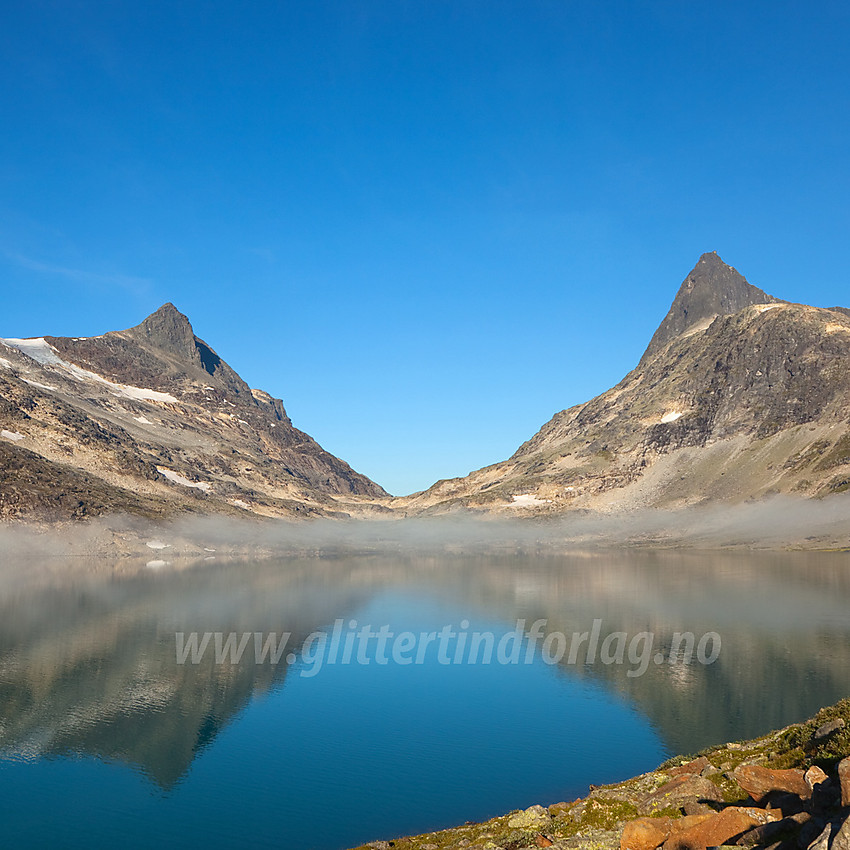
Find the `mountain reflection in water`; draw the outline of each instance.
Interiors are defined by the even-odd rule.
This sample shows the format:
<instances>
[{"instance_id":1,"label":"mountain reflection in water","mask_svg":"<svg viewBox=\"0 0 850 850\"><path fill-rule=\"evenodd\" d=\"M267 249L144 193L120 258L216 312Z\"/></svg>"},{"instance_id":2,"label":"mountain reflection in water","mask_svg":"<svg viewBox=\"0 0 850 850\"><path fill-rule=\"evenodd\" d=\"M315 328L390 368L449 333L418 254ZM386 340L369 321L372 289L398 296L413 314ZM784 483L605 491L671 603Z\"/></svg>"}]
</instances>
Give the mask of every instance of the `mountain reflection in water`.
<instances>
[{"instance_id":1,"label":"mountain reflection in water","mask_svg":"<svg viewBox=\"0 0 850 850\"><path fill-rule=\"evenodd\" d=\"M752 736L805 717L850 693L850 580L845 554L706 554L659 552L596 552L559 556L364 556L292 559L257 563L200 564L181 569L137 570L53 566L49 581L26 565L3 564L0 574L0 760L29 763L60 756L86 756L135 767L166 793L189 775L194 762L260 694L276 693L285 705L294 669L281 663L216 664L211 652L198 665L176 663L175 632L291 632L295 643L340 619L387 614L396 629L417 629L393 600L424 600L450 622L496 623L511 631L518 619L547 621L547 631L581 632L601 618L604 632L654 632L657 646L668 646L674 632L717 633L723 638L720 658L711 666L649 665L644 676L627 677L628 664L559 664L557 677L598 687L637 713L660 738L665 754L692 752L710 744ZM582 766L584 784L617 777L617 764ZM522 747L524 731L508 729L497 745L509 752L512 739ZM525 802L522 776L515 777L517 807ZM536 730L541 734L566 734L573 720L563 715L563 730ZM354 688L363 671L345 673ZM300 679L299 688L311 689L314 680ZM555 776L561 769L557 763L544 767ZM345 714L344 701L328 710ZM302 766L309 783L309 763Z\"/></svg>"}]
</instances>

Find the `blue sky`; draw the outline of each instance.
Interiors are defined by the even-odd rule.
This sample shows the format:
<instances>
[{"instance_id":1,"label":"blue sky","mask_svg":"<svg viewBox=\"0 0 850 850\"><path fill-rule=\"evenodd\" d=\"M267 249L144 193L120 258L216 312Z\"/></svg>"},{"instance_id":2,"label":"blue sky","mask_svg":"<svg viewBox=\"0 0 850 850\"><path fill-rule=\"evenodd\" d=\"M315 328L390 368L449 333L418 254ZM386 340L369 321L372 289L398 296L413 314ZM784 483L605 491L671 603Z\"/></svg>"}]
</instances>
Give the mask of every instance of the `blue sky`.
<instances>
[{"instance_id":1,"label":"blue sky","mask_svg":"<svg viewBox=\"0 0 850 850\"><path fill-rule=\"evenodd\" d=\"M850 305L847 266L850 183L850 8L846 3L726 2L438 2L89 2L4 2L0 42L0 282L0 336L89 335L136 324L165 301L174 301L204 338L252 384L281 397L296 425L394 493L409 492L507 457L553 413L607 389L633 367L683 279L703 251L716 250L753 283L783 298L825 306Z\"/></svg>"}]
</instances>

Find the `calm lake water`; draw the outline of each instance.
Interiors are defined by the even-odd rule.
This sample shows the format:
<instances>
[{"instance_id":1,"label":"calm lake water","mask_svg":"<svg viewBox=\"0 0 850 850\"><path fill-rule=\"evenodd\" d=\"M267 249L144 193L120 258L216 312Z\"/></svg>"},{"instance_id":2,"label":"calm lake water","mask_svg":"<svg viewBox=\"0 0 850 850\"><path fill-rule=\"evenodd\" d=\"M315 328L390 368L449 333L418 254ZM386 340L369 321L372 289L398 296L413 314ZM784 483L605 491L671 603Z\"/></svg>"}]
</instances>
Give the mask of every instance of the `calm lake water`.
<instances>
[{"instance_id":1,"label":"calm lake water","mask_svg":"<svg viewBox=\"0 0 850 850\"><path fill-rule=\"evenodd\" d=\"M608 783L652 768L671 755L760 733L809 716L822 706L850 694L850 561L846 555L804 554L741 555L597 552L562 556L360 556L135 570L99 564L94 576L78 565L46 571L11 563L0 565L0 818L3 846L71 848L268 848L326 850L478 820L537 802L547 804L585 794L589 783ZM240 662L217 661L214 635L196 662L178 663L179 638L193 634L249 635ZM287 631L293 635L278 663L256 661L254 632L262 643ZM685 664L686 641L674 652L676 632L706 637L701 654ZM518 620L545 622L534 648L515 634ZM573 641L573 633L590 633L570 664L568 650L558 662L559 640ZM377 640L355 642L365 625L387 634L380 664ZM599 638L593 659L587 657L596 619ZM491 663L484 663L489 633L493 639ZM470 663L470 645L477 640L476 663Z\"/></svg>"}]
</instances>

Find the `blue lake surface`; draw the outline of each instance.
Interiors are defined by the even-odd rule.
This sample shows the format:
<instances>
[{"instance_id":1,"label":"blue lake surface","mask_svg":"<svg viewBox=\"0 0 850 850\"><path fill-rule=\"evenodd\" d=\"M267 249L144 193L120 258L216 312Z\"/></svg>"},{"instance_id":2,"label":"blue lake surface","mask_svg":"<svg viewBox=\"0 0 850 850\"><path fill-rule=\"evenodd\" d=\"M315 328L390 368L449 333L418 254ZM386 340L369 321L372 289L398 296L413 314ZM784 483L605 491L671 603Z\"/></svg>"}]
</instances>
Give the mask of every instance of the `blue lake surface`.
<instances>
[{"instance_id":1,"label":"blue lake surface","mask_svg":"<svg viewBox=\"0 0 850 850\"><path fill-rule=\"evenodd\" d=\"M538 802L548 804L586 794L588 784L615 781L650 769L671 755L750 735L802 718L850 693L850 577L845 556L704 556L598 553L579 557L321 558L92 576L72 570L59 580L13 581L15 565L4 565L0 611L0 816L4 846L75 848L270 848L328 850L478 820ZM627 660L546 663L538 645L526 663L439 663L435 644L422 664L326 663L257 664L250 649L238 664L216 664L210 651L199 664L177 664L175 632L293 632L293 648L316 630L331 633L335 620L419 635L443 629L508 635L520 620L546 620L546 633L590 630L594 619L602 620L602 634L651 632L655 639L653 659L641 677ZM721 634L723 649L712 665L655 663L655 650L667 651L674 631Z\"/></svg>"}]
</instances>

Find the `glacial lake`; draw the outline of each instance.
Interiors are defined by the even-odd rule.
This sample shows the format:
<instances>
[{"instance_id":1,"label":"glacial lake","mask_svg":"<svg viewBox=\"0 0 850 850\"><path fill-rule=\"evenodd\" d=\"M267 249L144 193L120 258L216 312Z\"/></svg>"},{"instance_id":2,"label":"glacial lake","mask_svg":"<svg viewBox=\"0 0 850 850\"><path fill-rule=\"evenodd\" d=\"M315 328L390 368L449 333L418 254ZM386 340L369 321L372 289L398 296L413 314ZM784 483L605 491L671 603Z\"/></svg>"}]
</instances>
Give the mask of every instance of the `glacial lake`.
<instances>
[{"instance_id":1,"label":"glacial lake","mask_svg":"<svg viewBox=\"0 0 850 850\"><path fill-rule=\"evenodd\" d=\"M484 819L517 808L574 799L589 788L651 769L672 755L754 735L799 720L850 693L850 556L843 554L716 554L595 551L561 555L362 555L132 569L126 564L23 565L4 558L0 571L0 821L3 846L21 848L275 848L279 850L330 850ZM286 632L291 635L277 662L271 657ZM542 621L533 644L526 633Z\"/></svg>"}]
</instances>

